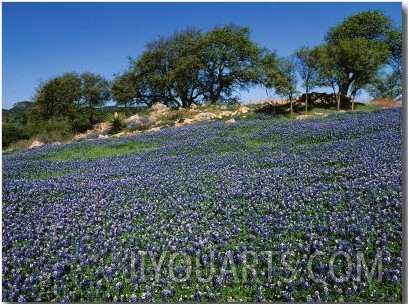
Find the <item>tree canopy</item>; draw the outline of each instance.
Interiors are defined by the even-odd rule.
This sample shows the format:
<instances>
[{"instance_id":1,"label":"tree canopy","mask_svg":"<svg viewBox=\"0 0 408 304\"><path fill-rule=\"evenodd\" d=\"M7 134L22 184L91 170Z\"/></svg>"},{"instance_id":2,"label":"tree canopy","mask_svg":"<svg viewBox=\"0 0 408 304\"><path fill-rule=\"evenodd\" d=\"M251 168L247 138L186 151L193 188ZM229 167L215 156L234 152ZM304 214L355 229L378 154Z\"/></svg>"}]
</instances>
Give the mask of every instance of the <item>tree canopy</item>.
<instances>
[{"instance_id":1,"label":"tree canopy","mask_svg":"<svg viewBox=\"0 0 408 304\"><path fill-rule=\"evenodd\" d=\"M308 96L309 90L318 84L318 76L319 78L318 69L318 52L306 46L301 46L296 50L294 54L295 58L296 66L298 73L303 82L302 85L305 89L306 93L305 107L306 113L308 109Z\"/></svg>"},{"instance_id":2,"label":"tree canopy","mask_svg":"<svg viewBox=\"0 0 408 304\"><path fill-rule=\"evenodd\" d=\"M375 98L390 98L398 100L402 98L402 68L403 64L402 59L402 28L400 27L392 30L388 33L387 42L390 48L390 55L387 62L387 67L380 70L369 84L364 88Z\"/></svg>"},{"instance_id":3,"label":"tree canopy","mask_svg":"<svg viewBox=\"0 0 408 304\"><path fill-rule=\"evenodd\" d=\"M401 96L402 88L402 29L393 26L391 19L379 11L366 11L348 17L340 23L330 29L324 37L325 43L314 48L300 47L290 56L285 59L279 58L275 52L258 46L250 37L250 29L232 24L214 28L206 33L194 28L188 28L166 37L162 37L148 43L144 52L138 58L130 58L129 65L125 72L115 77L111 84L101 76L90 73L67 73L52 79L40 85L35 96L35 105L31 114L32 119L47 119L63 118L82 125L85 119L88 125L94 124L94 108L102 105L111 98L118 104L126 106L133 104L150 106L157 102L170 106L187 108L194 103L212 103L234 101L241 90L247 90L256 85L260 85L274 90L279 94L292 98L296 92L296 80L298 76L302 81L302 85L306 92L306 112L307 110L307 95L310 89L317 86L330 86L338 96L338 107L340 95L355 96L360 89L366 89L375 96Z\"/></svg>"},{"instance_id":4,"label":"tree canopy","mask_svg":"<svg viewBox=\"0 0 408 304\"><path fill-rule=\"evenodd\" d=\"M41 84L38 88L34 98L35 102L30 114L31 121L43 121L59 119L69 120L74 130L80 130L88 127L93 124L93 116L95 107L103 105L110 97L110 89L109 82L101 76L91 73L85 73L79 74L71 72L55 77Z\"/></svg>"},{"instance_id":5,"label":"tree canopy","mask_svg":"<svg viewBox=\"0 0 408 304\"><path fill-rule=\"evenodd\" d=\"M127 72L115 79L113 86L114 92L113 97L122 103L126 100L133 100L137 102L149 104L159 102L169 105L188 107L193 103L208 102L215 103L219 101L228 101L236 90L248 88L252 85L259 82L260 75L258 67L262 51L250 38L250 32L248 28L231 25L218 27L203 35L198 29L189 28L182 32L177 32L169 37L161 38L148 44L147 49L138 59L133 60Z\"/></svg>"},{"instance_id":6,"label":"tree canopy","mask_svg":"<svg viewBox=\"0 0 408 304\"><path fill-rule=\"evenodd\" d=\"M369 10L349 16L338 25L331 28L325 36L325 41L329 43L335 43L335 44L344 39L365 39L373 41L380 41L384 42L387 40L388 34L393 28L391 19L378 10L373 11Z\"/></svg>"},{"instance_id":7,"label":"tree canopy","mask_svg":"<svg viewBox=\"0 0 408 304\"><path fill-rule=\"evenodd\" d=\"M86 72L80 75L81 83L81 89L82 95L81 101L87 112L90 124L92 125L94 122L93 114L94 116L94 108L104 105L106 101L110 100L110 85L108 81L101 76L91 73Z\"/></svg>"},{"instance_id":8,"label":"tree canopy","mask_svg":"<svg viewBox=\"0 0 408 304\"><path fill-rule=\"evenodd\" d=\"M118 105L124 105L126 110L127 105L131 104L136 103L137 95L137 87L138 83L132 73L126 72L121 75L116 77L111 84L111 91L112 97Z\"/></svg>"},{"instance_id":9,"label":"tree canopy","mask_svg":"<svg viewBox=\"0 0 408 304\"><path fill-rule=\"evenodd\" d=\"M315 47L301 46L291 55L282 58L273 50L262 48L251 39L250 28L232 24L216 27L206 32L190 27L147 43L145 50L135 58L129 57L129 65L110 82L100 75L87 72L80 74L73 72L65 73L42 83L37 87L32 106L28 112L17 121L12 119L3 119L3 128L9 139L3 138L3 143L8 144L16 139L41 134L48 137L47 130L58 129L58 136L46 140L57 140L76 132L83 132L98 122L100 111L95 110L111 100L126 110L128 106L133 105L149 107L158 102L171 107L189 108L193 104L205 103L234 102L238 99L240 91L260 86L290 100L292 113L298 78L306 94L304 110L308 111L308 95L311 89L331 87L336 97L338 111L341 106L340 101L348 105L350 98L354 109L354 97L364 89L374 98L402 99L402 65L403 61L402 28L394 26L393 21L380 10L368 10L350 16L328 30L324 38L324 43Z\"/></svg>"},{"instance_id":10,"label":"tree canopy","mask_svg":"<svg viewBox=\"0 0 408 304\"><path fill-rule=\"evenodd\" d=\"M393 29L391 19L379 11L366 11L348 17L343 22L329 30L325 37L326 44L323 49L327 54L321 66L322 70L326 69L325 76L329 76L329 83L333 83L333 77L339 88L339 93L343 95L352 95L358 89L369 83L379 69L385 65L391 54L391 48L388 40L390 33ZM350 90L352 86L354 90Z\"/></svg>"},{"instance_id":11,"label":"tree canopy","mask_svg":"<svg viewBox=\"0 0 408 304\"><path fill-rule=\"evenodd\" d=\"M273 85L277 94L284 96L288 98L290 102L290 110L293 114L293 99L297 91L296 87L297 83L296 67L295 56L289 56L287 57L282 57L278 59L278 72Z\"/></svg>"},{"instance_id":12,"label":"tree canopy","mask_svg":"<svg viewBox=\"0 0 408 304\"><path fill-rule=\"evenodd\" d=\"M198 47L198 55L201 61L200 69L198 75L198 83L205 100L209 101L213 104L219 101L227 101L232 95L235 90L247 89L252 85L259 82L258 66L261 58L262 51L250 38L250 30L246 27L241 27L234 25L231 25L219 28L216 28L205 35L199 40Z\"/></svg>"},{"instance_id":13,"label":"tree canopy","mask_svg":"<svg viewBox=\"0 0 408 304\"><path fill-rule=\"evenodd\" d=\"M399 28L395 28L388 33L388 36L386 40L390 48L391 55L390 56L387 63L392 67L393 71L402 76L403 56L402 33L402 29L400 26Z\"/></svg>"}]
</instances>

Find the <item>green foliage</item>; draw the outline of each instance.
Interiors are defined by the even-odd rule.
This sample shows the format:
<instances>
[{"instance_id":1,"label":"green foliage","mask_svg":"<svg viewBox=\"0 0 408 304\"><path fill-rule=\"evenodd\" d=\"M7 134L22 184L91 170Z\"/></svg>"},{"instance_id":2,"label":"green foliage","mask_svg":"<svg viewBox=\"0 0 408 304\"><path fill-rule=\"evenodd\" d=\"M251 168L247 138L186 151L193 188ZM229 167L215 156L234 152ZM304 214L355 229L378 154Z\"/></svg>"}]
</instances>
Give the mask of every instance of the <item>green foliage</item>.
<instances>
[{"instance_id":1,"label":"green foliage","mask_svg":"<svg viewBox=\"0 0 408 304\"><path fill-rule=\"evenodd\" d=\"M2 135L2 149L11 148L27 148L35 140L41 141L46 143L50 142L63 141L69 140L73 135L73 128L71 123L68 118L52 118L44 120L28 120L29 112L33 110L35 105L34 103L19 103L10 110L3 110L3 114ZM80 118L75 118L74 121L75 122Z\"/></svg>"},{"instance_id":2,"label":"green foliage","mask_svg":"<svg viewBox=\"0 0 408 304\"><path fill-rule=\"evenodd\" d=\"M169 37L161 38L148 44L147 49L138 60L131 59L130 66L126 72L115 79L112 86L113 98L120 104L136 103L145 104L149 106L157 102L170 106L179 106L188 107L199 94L195 77L199 62L196 53L196 42L201 35L199 31L195 29L189 28L182 32L178 32Z\"/></svg>"},{"instance_id":3,"label":"green foliage","mask_svg":"<svg viewBox=\"0 0 408 304\"><path fill-rule=\"evenodd\" d=\"M60 151L54 154L49 157L50 160L59 161L64 161L78 159L99 159L123 154L128 153L133 153L145 151L156 147L158 143L150 142L152 143L140 142L134 141L136 142L120 143L116 144L112 143L105 145L97 145L89 147L78 146L71 148L67 148Z\"/></svg>"},{"instance_id":4,"label":"green foliage","mask_svg":"<svg viewBox=\"0 0 408 304\"><path fill-rule=\"evenodd\" d=\"M112 97L118 105L123 105L125 108L125 112L128 105L134 104L137 97L137 83L135 78L133 74L129 71L121 75L118 75L114 80L111 85L111 91Z\"/></svg>"},{"instance_id":5,"label":"green foliage","mask_svg":"<svg viewBox=\"0 0 408 304\"><path fill-rule=\"evenodd\" d=\"M78 115L72 120L71 124L71 128L76 132L84 132L90 128L90 126L88 118L84 115Z\"/></svg>"},{"instance_id":6,"label":"green foliage","mask_svg":"<svg viewBox=\"0 0 408 304\"><path fill-rule=\"evenodd\" d=\"M295 56L296 66L298 72L304 84L302 84L306 91L306 113L308 109L308 94L310 90L318 84L319 77L318 70L318 53L315 49L311 49L306 46L302 46L296 50L294 56Z\"/></svg>"},{"instance_id":7,"label":"green foliage","mask_svg":"<svg viewBox=\"0 0 408 304\"><path fill-rule=\"evenodd\" d=\"M34 104L35 103L27 101L23 101L21 102L15 103L11 109L7 110L3 109L2 112L2 122L5 123L11 123L15 124L24 125L28 122L28 117L27 115L30 110Z\"/></svg>"},{"instance_id":8,"label":"green foliage","mask_svg":"<svg viewBox=\"0 0 408 304\"><path fill-rule=\"evenodd\" d=\"M387 42L390 47L391 55L389 58L388 63L392 68L394 72L399 74L399 77L402 77L402 68L403 64L402 60L403 56L402 57L403 52L402 41L402 29L400 26L399 28L395 28L388 33Z\"/></svg>"},{"instance_id":9,"label":"green foliage","mask_svg":"<svg viewBox=\"0 0 408 304\"><path fill-rule=\"evenodd\" d=\"M27 129L28 116L27 115L34 103L27 101L15 103L10 110L2 110L2 148L5 149L15 145L19 142L25 141L29 139L30 135Z\"/></svg>"},{"instance_id":10,"label":"green foliage","mask_svg":"<svg viewBox=\"0 0 408 304\"><path fill-rule=\"evenodd\" d=\"M398 72L394 71L394 72L387 73L383 72L373 79L371 83L366 86L367 91L375 98L384 98L398 100L402 100L402 77Z\"/></svg>"},{"instance_id":11,"label":"green foliage","mask_svg":"<svg viewBox=\"0 0 408 304\"><path fill-rule=\"evenodd\" d=\"M331 28L325 38L327 43L323 48L325 52L324 60L320 60L320 68L324 71L320 74L326 81L325 85L338 86L338 94L347 95L356 95L357 91L369 83L378 70L386 63L391 54L391 48L387 40L392 29L391 19L379 11L367 11L350 16L337 26Z\"/></svg>"},{"instance_id":12,"label":"green foliage","mask_svg":"<svg viewBox=\"0 0 408 304\"><path fill-rule=\"evenodd\" d=\"M392 23L391 19L378 10L372 11L371 10L358 13L350 16L338 25L330 29L325 37L325 41L329 43L338 43L344 39L364 39L374 41L386 41L388 32L392 29Z\"/></svg>"},{"instance_id":13,"label":"green foliage","mask_svg":"<svg viewBox=\"0 0 408 304\"><path fill-rule=\"evenodd\" d=\"M11 154L15 152L16 150L27 149L31 145L33 141L29 139L20 139L20 140L13 142L3 149L3 150L2 154L5 155ZM6 149L8 150L5 150Z\"/></svg>"},{"instance_id":14,"label":"green foliage","mask_svg":"<svg viewBox=\"0 0 408 304\"><path fill-rule=\"evenodd\" d=\"M274 88L275 84L275 79L279 77L279 66L278 68L279 61L276 52L272 52L264 49L264 53L261 59L260 66L260 83L268 89L270 89Z\"/></svg>"},{"instance_id":15,"label":"green foliage","mask_svg":"<svg viewBox=\"0 0 408 304\"><path fill-rule=\"evenodd\" d=\"M89 73L82 73L80 77L82 83L81 87L82 95L82 105L86 108L89 120L89 124L94 124L95 122L93 118L95 111L95 107L103 106L105 102L110 99L110 86L108 81L101 76L95 74Z\"/></svg>"},{"instance_id":16,"label":"green foliage","mask_svg":"<svg viewBox=\"0 0 408 304\"><path fill-rule=\"evenodd\" d=\"M382 97L391 98L398 100L402 99L402 88L403 64L402 60L403 56L402 47L402 29L401 27L395 28L388 33L387 42L390 48L391 55L389 57L387 62L389 67L391 67L392 71L387 73L381 71L378 76L374 78L374 79L367 89L368 91L373 97L378 98Z\"/></svg>"},{"instance_id":17,"label":"green foliage","mask_svg":"<svg viewBox=\"0 0 408 304\"><path fill-rule=\"evenodd\" d=\"M103 122L108 121L112 119L112 113L119 112L117 113L122 113L127 117L137 114L144 116L146 116L150 114L151 110L145 106L135 106L127 107L126 110L126 114L123 107L113 106L105 106L103 107L99 107L95 109L95 119L100 122Z\"/></svg>"},{"instance_id":18,"label":"green foliage","mask_svg":"<svg viewBox=\"0 0 408 304\"><path fill-rule=\"evenodd\" d=\"M248 89L253 84L258 83L260 78L258 66L260 65L262 51L250 38L250 30L246 27L241 27L234 25L230 25L219 28L215 28L200 39L199 44L199 57L206 67L198 72L198 82L206 100L210 101L213 104L220 100L228 100L236 89Z\"/></svg>"},{"instance_id":19,"label":"green foliage","mask_svg":"<svg viewBox=\"0 0 408 304\"><path fill-rule=\"evenodd\" d=\"M84 73L80 74L74 73L66 73L41 84L37 89L34 105L29 114L29 120L33 123L39 123L43 121L58 119L68 120L71 126L74 131L81 132L88 128L95 122L93 118L95 107L103 105L104 102L109 99L110 94L109 83L101 76L90 73ZM88 120L86 124L84 120Z\"/></svg>"},{"instance_id":20,"label":"green foliage","mask_svg":"<svg viewBox=\"0 0 408 304\"><path fill-rule=\"evenodd\" d=\"M362 38L355 39L345 39L341 40L337 43L329 43L323 46L316 47L316 51L319 55L318 65L320 80L320 85L329 86L333 88L333 92L336 93L338 102L338 109L340 109L340 95L348 96L355 96L359 90L372 81L378 70L383 66L389 55L389 50L387 45L381 42L372 41Z\"/></svg>"},{"instance_id":21,"label":"green foliage","mask_svg":"<svg viewBox=\"0 0 408 304\"><path fill-rule=\"evenodd\" d=\"M80 74L71 72L52 78L38 86L33 102L20 102L11 110L3 110L3 148L31 136L51 141L64 139L74 132L84 132L97 122L110 120L113 124L112 132L117 133L125 128L124 117L116 119L109 115L114 112L124 112L124 116L137 113L148 114L149 107L158 102L174 108L182 107L187 108L192 104L223 102L229 104L237 100L236 92L259 84L291 100L296 93L297 72L307 93L315 86L330 86L337 95L339 110L341 95L347 95L353 98L364 88L375 98L402 99L402 28L393 26L391 19L379 11L365 11L348 17L328 31L325 37L325 44L311 49L305 46L299 47L291 58L278 58L276 52L261 48L250 39L250 28L233 25L219 26L205 33L191 27L167 37L160 38L148 44L144 53L136 59L130 58L129 68L123 73L116 76L111 84L101 76L88 72ZM103 107L111 97L122 108ZM182 114L173 112L167 120L184 119ZM287 109L278 110L274 108L273 112L280 112L286 115ZM60 128L60 135L52 128ZM144 129L146 125L137 127Z\"/></svg>"},{"instance_id":22,"label":"green foliage","mask_svg":"<svg viewBox=\"0 0 408 304\"><path fill-rule=\"evenodd\" d=\"M36 123L30 122L27 126L27 130L30 135L32 140L37 140L45 143L58 142L65 141L73 137L73 131L71 123L66 119L59 118L61 119L47 119L49 120L34 122Z\"/></svg>"},{"instance_id":23,"label":"green foliage","mask_svg":"<svg viewBox=\"0 0 408 304\"><path fill-rule=\"evenodd\" d=\"M8 147L11 144L21 140L29 139L29 135L23 126L17 124L3 123L2 124L2 148L4 149Z\"/></svg>"},{"instance_id":24,"label":"green foliage","mask_svg":"<svg viewBox=\"0 0 408 304\"><path fill-rule=\"evenodd\" d=\"M61 76L56 77L42 84L37 88L37 92L35 98L35 102L31 114L31 119L36 120L47 120L53 118L66 117L72 120L75 116L75 105L79 104L81 99L80 80L78 74L74 73L67 73Z\"/></svg>"},{"instance_id":25,"label":"green foliage","mask_svg":"<svg viewBox=\"0 0 408 304\"><path fill-rule=\"evenodd\" d=\"M109 130L109 134L116 134L120 132L126 128L127 126L124 115L116 112L115 113L110 120L111 126Z\"/></svg>"},{"instance_id":26,"label":"green foliage","mask_svg":"<svg viewBox=\"0 0 408 304\"><path fill-rule=\"evenodd\" d=\"M124 74L120 75L112 82L112 96L119 104L142 103L150 106L157 101L168 106L172 106L188 108L192 103L207 102L229 102L236 90L249 88L253 83L258 83L261 76L259 66L262 50L249 38L250 30L246 28L233 25L215 28L204 35L199 31L193 28L188 28L181 32L177 32L171 36L159 39L148 44L147 49L139 59L131 61L130 67Z\"/></svg>"},{"instance_id":27,"label":"green foliage","mask_svg":"<svg viewBox=\"0 0 408 304\"><path fill-rule=\"evenodd\" d=\"M279 58L278 63L278 73L273 83L274 83L275 90L277 94L287 97L290 101L290 112L293 113L293 108L292 101L294 96L297 92L296 87L297 81L296 68L295 57L293 56L287 57Z\"/></svg>"},{"instance_id":28,"label":"green foliage","mask_svg":"<svg viewBox=\"0 0 408 304\"><path fill-rule=\"evenodd\" d=\"M298 72L303 81L303 87L308 91L316 85L318 81L318 52L314 49L312 49L306 46L301 46L294 53L296 65Z\"/></svg>"}]
</instances>

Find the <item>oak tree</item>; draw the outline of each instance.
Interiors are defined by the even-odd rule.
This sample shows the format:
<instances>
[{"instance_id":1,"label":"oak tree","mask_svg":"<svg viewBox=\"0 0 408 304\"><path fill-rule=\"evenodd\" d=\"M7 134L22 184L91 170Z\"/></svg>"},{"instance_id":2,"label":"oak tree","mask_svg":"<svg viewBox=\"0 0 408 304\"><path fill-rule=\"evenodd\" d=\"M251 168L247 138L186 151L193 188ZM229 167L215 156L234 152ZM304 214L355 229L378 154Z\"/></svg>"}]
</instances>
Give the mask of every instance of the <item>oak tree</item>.
<instances>
[{"instance_id":1,"label":"oak tree","mask_svg":"<svg viewBox=\"0 0 408 304\"><path fill-rule=\"evenodd\" d=\"M296 67L299 75L303 82L302 86L305 88L305 110L307 114L308 108L308 93L313 87L317 85L319 76L318 71L317 65L318 61L318 54L315 50L310 48L306 46L300 46L295 52Z\"/></svg>"},{"instance_id":2,"label":"oak tree","mask_svg":"<svg viewBox=\"0 0 408 304\"><path fill-rule=\"evenodd\" d=\"M198 84L203 93L206 100L213 104L219 101L226 101L238 90L248 89L253 84L259 83L259 67L262 51L250 38L250 30L246 27L241 27L234 25L215 28L202 37L199 41L198 53L201 60L201 64L198 76Z\"/></svg>"},{"instance_id":3,"label":"oak tree","mask_svg":"<svg viewBox=\"0 0 408 304\"><path fill-rule=\"evenodd\" d=\"M362 12L348 17L343 22L329 30L325 37L326 44L326 50L329 55L329 69L334 69L339 87L339 94L344 95L353 94L349 91L354 82L354 90L369 83L378 70L386 63L391 54L390 46L387 40L390 32L393 28L391 19L383 14L380 10Z\"/></svg>"},{"instance_id":4,"label":"oak tree","mask_svg":"<svg viewBox=\"0 0 408 304\"><path fill-rule=\"evenodd\" d=\"M296 88L297 84L296 66L295 57L293 56L289 56L287 57L283 57L278 59L278 72L273 85L277 94L284 96L288 98L290 102L290 113L293 114L293 101L294 97L298 92Z\"/></svg>"}]
</instances>

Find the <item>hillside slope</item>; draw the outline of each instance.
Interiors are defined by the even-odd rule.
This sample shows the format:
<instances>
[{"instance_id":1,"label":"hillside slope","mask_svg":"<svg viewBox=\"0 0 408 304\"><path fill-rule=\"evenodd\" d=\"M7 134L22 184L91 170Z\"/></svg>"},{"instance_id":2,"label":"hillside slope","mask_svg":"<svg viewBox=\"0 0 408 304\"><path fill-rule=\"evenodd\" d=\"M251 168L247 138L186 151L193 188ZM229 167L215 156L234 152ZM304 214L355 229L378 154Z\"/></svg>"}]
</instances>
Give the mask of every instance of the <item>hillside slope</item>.
<instances>
[{"instance_id":1,"label":"hillside slope","mask_svg":"<svg viewBox=\"0 0 408 304\"><path fill-rule=\"evenodd\" d=\"M295 301L402 301L402 109L385 109L356 115L346 114L306 120L277 121L262 119L227 124L223 121L205 122L118 138L99 139L45 146L36 149L20 151L3 157L3 301L113 301L192 301ZM360 282L356 281L358 252L363 255L371 270L377 253L382 265L382 280L375 274L369 281L363 272ZM328 274L330 259L335 258L335 278L341 277L343 281L337 282ZM352 261L350 274L342 276L347 268L347 256ZM157 274L154 267L160 258L163 263ZM325 285L316 279L327 276ZM312 265L314 276L310 276L308 265ZM274 252L273 260L269 260L269 252ZM258 280L251 278L255 269Z\"/></svg>"}]
</instances>

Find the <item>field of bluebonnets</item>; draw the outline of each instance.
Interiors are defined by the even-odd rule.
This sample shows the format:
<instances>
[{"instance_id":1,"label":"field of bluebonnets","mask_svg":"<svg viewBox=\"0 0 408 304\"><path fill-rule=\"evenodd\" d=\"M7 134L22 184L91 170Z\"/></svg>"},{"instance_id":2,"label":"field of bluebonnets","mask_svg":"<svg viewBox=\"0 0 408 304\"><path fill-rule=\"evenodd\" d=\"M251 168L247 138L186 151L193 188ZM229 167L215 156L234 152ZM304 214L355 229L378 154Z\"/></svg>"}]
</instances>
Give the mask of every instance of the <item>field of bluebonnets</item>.
<instances>
[{"instance_id":1,"label":"field of bluebonnets","mask_svg":"<svg viewBox=\"0 0 408 304\"><path fill-rule=\"evenodd\" d=\"M2 277L3 301L320 301L402 301L402 109L385 109L370 113L336 115L303 121L291 120L277 122L265 118L228 124L221 122L208 122L120 138L67 143L59 146L51 145L3 156L3 236Z\"/></svg>"}]
</instances>

